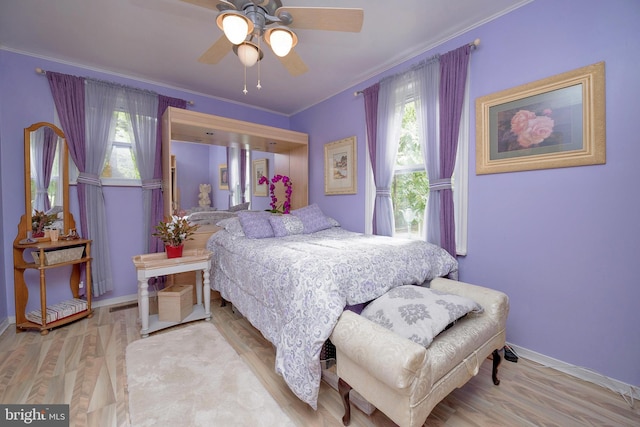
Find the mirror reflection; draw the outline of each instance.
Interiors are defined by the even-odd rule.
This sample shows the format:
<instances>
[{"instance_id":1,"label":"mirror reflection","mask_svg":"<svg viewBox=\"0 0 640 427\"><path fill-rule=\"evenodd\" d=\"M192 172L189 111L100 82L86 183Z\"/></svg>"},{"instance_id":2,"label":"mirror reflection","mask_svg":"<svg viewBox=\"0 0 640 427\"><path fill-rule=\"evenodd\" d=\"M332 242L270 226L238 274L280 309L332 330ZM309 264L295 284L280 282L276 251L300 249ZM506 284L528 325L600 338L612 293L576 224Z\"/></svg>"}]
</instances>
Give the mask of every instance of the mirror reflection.
<instances>
[{"instance_id":1,"label":"mirror reflection","mask_svg":"<svg viewBox=\"0 0 640 427\"><path fill-rule=\"evenodd\" d=\"M208 210L227 210L231 206L242 203L242 199L239 181L233 180L229 183L236 191L231 191L227 188L221 190L218 175L221 164L227 164L226 147L197 143L177 141L172 141L171 152L172 211L181 210L188 212ZM232 169L236 174L240 173L239 162L240 150L232 146L230 152L229 161ZM247 149L247 156L245 172L246 176L245 202L251 201L250 182L249 176L250 170L250 153ZM203 190L202 184L211 186ZM209 200L203 203L208 195Z\"/></svg>"},{"instance_id":2,"label":"mirror reflection","mask_svg":"<svg viewBox=\"0 0 640 427\"><path fill-rule=\"evenodd\" d=\"M59 151L61 144L59 136L49 127L41 127L36 130L31 132L30 143L30 148L31 166L30 170L31 178L31 192L32 210L35 210L47 212L55 206L62 207L62 195L60 190L62 187L59 160L60 156Z\"/></svg>"},{"instance_id":3,"label":"mirror reflection","mask_svg":"<svg viewBox=\"0 0 640 427\"><path fill-rule=\"evenodd\" d=\"M32 125L24 130L25 180L25 210L26 218L34 237L42 237L44 229L56 229L63 233L71 226L68 208L68 151L63 131L52 123L40 122Z\"/></svg>"}]
</instances>

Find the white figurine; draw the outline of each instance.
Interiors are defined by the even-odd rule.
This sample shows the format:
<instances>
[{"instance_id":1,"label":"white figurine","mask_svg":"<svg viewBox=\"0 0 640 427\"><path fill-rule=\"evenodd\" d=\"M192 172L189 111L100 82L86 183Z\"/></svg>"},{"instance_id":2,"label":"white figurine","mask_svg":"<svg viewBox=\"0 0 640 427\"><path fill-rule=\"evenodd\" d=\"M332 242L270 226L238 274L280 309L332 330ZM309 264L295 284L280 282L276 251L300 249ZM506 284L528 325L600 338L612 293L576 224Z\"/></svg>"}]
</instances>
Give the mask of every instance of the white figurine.
<instances>
[{"instance_id":1,"label":"white figurine","mask_svg":"<svg viewBox=\"0 0 640 427\"><path fill-rule=\"evenodd\" d=\"M210 196L209 198L209 194L211 191L211 185L209 184L200 184L199 187L200 192L199 197L199 206L202 207L210 207L211 203Z\"/></svg>"}]
</instances>

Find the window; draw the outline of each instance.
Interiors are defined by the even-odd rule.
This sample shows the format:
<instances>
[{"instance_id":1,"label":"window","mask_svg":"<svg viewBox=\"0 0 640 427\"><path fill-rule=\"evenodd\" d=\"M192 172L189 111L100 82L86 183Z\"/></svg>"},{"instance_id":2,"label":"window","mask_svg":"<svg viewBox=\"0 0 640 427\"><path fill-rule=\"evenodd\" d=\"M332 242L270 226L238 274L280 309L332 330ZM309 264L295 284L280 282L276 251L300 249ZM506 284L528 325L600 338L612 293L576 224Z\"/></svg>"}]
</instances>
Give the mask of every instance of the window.
<instances>
[{"instance_id":1,"label":"window","mask_svg":"<svg viewBox=\"0 0 640 427\"><path fill-rule=\"evenodd\" d=\"M402 124L402 129L399 144L391 192L393 204L396 235L404 237L419 238L423 235L424 212L429 191L429 185L421 148L418 138L418 133L416 119L416 107L414 101L410 101L405 104L405 109Z\"/></svg>"},{"instance_id":2,"label":"window","mask_svg":"<svg viewBox=\"0 0 640 427\"><path fill-rule=\"evenodd\" d=\"M106 184L125 185L140 185L140 177L135 158L135 154L132 143L133 139L133 134L128 114L123 111L114 111L115 130L111 150L107 152L107 159L101 177Z\"/></svg>"},{"instance_id":3,"label":"window","mask_svg":"<svg viewBox=\"0 0 640 427\"><path fill-rule=\"evenodd\" d=\"M428 180L422 158L417 135L417 127L414 102L410 101L405 104L405 112L403 118L403 125L392 190L396 235L417 238L425 235L423 213L429 192L428 185ZM456 164L452 178L456 228L456 248L458 255L467 255L467 215L468 193L468 152L469 130L469 82L468 79L461 122ZM365 233L372 233L372 223L375 195L375 186L371 164L368 160L366 164L365 219ZM368 143L366 147L367 153L365 158L369 159Z\"/></svg>"}]
</instances>

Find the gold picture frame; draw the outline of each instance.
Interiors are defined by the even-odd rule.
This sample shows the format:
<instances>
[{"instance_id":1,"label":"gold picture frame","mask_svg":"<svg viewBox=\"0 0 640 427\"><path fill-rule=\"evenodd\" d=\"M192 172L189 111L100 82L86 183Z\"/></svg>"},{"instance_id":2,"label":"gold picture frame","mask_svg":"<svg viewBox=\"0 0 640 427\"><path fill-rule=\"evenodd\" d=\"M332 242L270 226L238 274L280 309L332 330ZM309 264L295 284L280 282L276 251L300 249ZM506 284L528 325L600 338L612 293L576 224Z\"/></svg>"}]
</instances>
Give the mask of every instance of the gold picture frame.
<instances>
[{"instance_id":1,"label":"gold picture frame","mask_svg":"<svg viewBox=\"0 0 640 427\"><path fill-rule=\"evenodd\" d=\"M476 175L485 174L600 164L606 163L605 100L605 65L603 61L588 66L482 97L476 98Z\"/></svg>"},{"instance_id":2,"label":"gold picture frame","mask_svg":"<svg viewBox=\"0 0 640 427\"><path fill-rule=\"evenodd\" d=\"M227 165L225 164L220 164L219 167L219 176L218 174L219 189L223 190L227 190L229 189L228 184L229 184L228 179L228 172Z\"/></svg>"},{"instance_id":3,"label":"gold picture frame","mask_svg":"<svg viewBox=\"0 0 640 427\"><path fill-rule=\"evenodd\" d=\"M357 168L356 145L356 136L351 137L325 144L324 148L325 154L325 195L353 194L357 194Z\"/></svg>"},{"instance_id":4,"label":"gold picture frame","mask_svg":"<svg viewBox=\"0 0 640 427\"><path fill-rule=\"evenodd\" d=\"M268 178L268 164L267 159L260 159L258 160L254 160L252 165L253 167L252 175L253 193L254 196L267 196L269 191L268 184L260 184L258 183L261 177L264 176Z\"/></svg>"}]
</instances>

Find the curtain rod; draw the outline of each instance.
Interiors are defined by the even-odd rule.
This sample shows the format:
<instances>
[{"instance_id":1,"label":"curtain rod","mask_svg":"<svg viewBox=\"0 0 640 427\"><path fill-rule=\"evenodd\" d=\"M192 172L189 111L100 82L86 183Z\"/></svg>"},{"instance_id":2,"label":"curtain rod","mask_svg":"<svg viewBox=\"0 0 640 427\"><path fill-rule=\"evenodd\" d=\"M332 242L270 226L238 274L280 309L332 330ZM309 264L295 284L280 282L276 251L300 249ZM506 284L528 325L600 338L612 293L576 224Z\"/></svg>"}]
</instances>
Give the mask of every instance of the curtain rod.
<instances>
[{"instance_id":1,"label":"curtain rod","mask_svg":"<svg viewBox=\"0 0 640 427\"><path fill-rule=\"evenodd\" d=\"M46 70L44 70L41 68L38 67L34 69L37 74L44 75L42 76L46 75ZM187 104L191 106L192 106L196 103L193 101L187 101Z\"/></svg>"},{"instance_id":2,"label":"curtain rod","mask_svg":"<svg viewBox=\"0 0 640 427\"><path fill-rule=\"evenodd\" d=\"M472 42L468 44L472 49L472 50L478 47L480 43L480 39L478 38ZM355 91L353 95L356 96L363 94L365 92L362 90L357 90L359 91Z\"/></svg>"}]
</instances>

